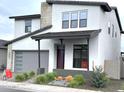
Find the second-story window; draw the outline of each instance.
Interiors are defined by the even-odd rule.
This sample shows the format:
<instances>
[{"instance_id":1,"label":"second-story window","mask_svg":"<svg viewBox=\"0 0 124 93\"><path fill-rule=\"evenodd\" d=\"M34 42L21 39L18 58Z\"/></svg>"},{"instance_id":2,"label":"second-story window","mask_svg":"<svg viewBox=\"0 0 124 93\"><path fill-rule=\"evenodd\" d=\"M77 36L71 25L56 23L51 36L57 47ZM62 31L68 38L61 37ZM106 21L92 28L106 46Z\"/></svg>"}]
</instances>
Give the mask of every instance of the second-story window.
<instances>
[{"instance_id":1,"label":"second-story window","mask_svg":"<svg viewBox=\"0 0 124 93\"><path fill-rule=\"evenodd\" d=\"M25 33L31 32L31 25L32 21L28 19L29 20L25 20Z\"/></svg>"},{"instance_id":2,"label":"second-story window","mask_svg":"<svg viewBox=\"0 0 124 93\"><path fill-rule=\"evenodd\" d=\"M79 27L86 27L87 25L87 10L83 10L85 11L80 11L79 14Z\"/></svg>"},{"instance_id":3,"label":"second-story window","mask_svg":"<svg viewBox=\"0 0 124 93\"><path fill-rule=\"evenodd\" d=\"M72 12L71 15L71 26L69 27L73 28L77 28L78 26L78 12Z\"/></svg>"},{"instance_id":4,"label":"second-story window","mask_svg":"<svg viewBox=\"0 0 124 93\"><path fill-rule=\"evenodd\" d=\"M69 28L69 13L65 13L67 12L63 13L62 22L62 28L65 28L63 29L68 28Z\"/></svg>"}]
</instances>

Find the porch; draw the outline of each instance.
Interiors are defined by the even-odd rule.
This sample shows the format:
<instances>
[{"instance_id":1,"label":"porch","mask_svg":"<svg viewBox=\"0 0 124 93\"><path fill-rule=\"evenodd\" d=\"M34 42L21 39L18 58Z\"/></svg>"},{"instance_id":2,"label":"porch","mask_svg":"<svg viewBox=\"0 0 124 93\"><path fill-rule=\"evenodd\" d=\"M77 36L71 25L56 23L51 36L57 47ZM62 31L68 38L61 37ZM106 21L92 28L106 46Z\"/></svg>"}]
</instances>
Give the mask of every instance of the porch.
<instances>
[{"instance_id":1,"label":"porch","mask_svg":"<svg viewBox=\"0 0 124 93\"><path fill-rule=\"evenodd\" d=\"M41 59L40 58L40 40L45 39L51 39L60 40L60 43L59 44L55 44L55 48L56 54L55 54L57 59L56 60L56 69L70 69L77 70L75 69L80 70L80 69L83 70L88 71L89 69L89 39L92 37L94 37L98 35L101 31L100 29L96 30L92 30L80 31L64 32L49 32L47 33L34 36L32 36L32 39L36 39L34 40L38 41L38 62L39 62L38 66L40 69L40 60L43 60ZM76 40L78 41L75 41ZM75 42L72 42L73 41ZM71 42L73 43L70 43Z\"/></svg>"}]
</instances>

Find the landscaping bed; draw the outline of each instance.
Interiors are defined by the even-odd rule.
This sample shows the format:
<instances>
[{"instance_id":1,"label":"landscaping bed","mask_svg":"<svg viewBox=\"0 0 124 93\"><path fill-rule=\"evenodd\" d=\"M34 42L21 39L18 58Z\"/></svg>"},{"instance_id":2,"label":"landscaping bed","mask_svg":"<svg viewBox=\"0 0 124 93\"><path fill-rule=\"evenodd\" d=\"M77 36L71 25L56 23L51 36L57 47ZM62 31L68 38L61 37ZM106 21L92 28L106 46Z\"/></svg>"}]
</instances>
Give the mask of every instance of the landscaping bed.
<instances>
[{"instance_id":1,"label":"landscaping bed","mask_svg":"<svg viewBox=\"0 0 124 93\"><path fill-rule=\"evenodd\" d=\"M15 76L15 81L18 82L32 83L44 85L60 86L63 87L70 87L80 89L93 90L97 91L110 92L115 92L122 91L122 88L124 91L124 80L120 80L108 79L108 78L104 72L102 72L102 68L96 68L92 74L92 78L88 79L88 80L83 77L83 75L79 74L72 76L73 75L62 76L56 75L58 74L54 72L42 74L40 75L36 75L36 74L32 72L19 74Z\"/></svg>"}]
</instances>

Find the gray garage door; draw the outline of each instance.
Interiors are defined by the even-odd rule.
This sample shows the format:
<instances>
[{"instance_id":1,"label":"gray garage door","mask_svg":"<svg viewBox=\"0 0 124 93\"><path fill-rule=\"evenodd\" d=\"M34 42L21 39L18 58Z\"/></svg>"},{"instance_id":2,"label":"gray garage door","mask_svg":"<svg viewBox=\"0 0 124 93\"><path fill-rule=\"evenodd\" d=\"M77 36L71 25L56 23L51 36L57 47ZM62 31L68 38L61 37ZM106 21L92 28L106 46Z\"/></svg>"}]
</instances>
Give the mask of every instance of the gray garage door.
<instances>
[{"instance_id":1,"label":"gray garage door","mask_svg":"<svg viewBox=\"0 0 124 93\"><path fill-rule=\"evenodd\" d=\"M38 54L35 50L35 52L25 51L15 51L15 67L14 71L17 72L24 72L34 70L32 71L37 71L38 65ZM41 63L41 68L45 68L45 72L49 71L48 70L49 55L49 52L47 51L42 51L41 54L41 60L40 65Z\"/></svg>"}]
</instances>

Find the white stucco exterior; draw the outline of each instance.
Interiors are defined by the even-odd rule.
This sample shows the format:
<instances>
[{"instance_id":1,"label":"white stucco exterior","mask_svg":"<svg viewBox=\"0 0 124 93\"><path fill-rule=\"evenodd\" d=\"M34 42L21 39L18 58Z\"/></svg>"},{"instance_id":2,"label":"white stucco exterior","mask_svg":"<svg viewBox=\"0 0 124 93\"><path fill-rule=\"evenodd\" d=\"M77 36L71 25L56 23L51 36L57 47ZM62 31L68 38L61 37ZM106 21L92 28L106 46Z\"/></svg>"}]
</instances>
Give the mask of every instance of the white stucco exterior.
<instances>
[{"instance_id":1,"label":"white stucco exterior","mask_svg":"<svg viewBox=\"0 0 124 93\"><path fill-rule=\"evenodd\" d=\"M120 39L121 41L120 31L116 15L114 10L113 10L110 12L106 12L102 10L100 6L95 6L75 5L61 5L53 4L52 9L52 28L46 31L40 33L38 34L50 32L77 31L81 31L92 30L101 29L101 32L97 35L93 37L89 38L89 69L90 71L94 70L92 68L96 66L103 66L104 69L104 61L106 60L110 60L113 62L120 62ZM76 28L62 29L62 12L75 11L79 10L83 10L86 9L88 10L87 23L87 27L81 28ZM63 42L65 46L65 57L64 61L65 61L64 65L64 69L87 70L88 69L74 68L73 67L73 45L76 44L88 44L87 39L66 39L68 40L63 40ZM8 53L8 69L9 67L11 62L14 62L14 57L12 60L12 55L10 56L9 54L16 50L37 50L38 48L38 43L34 40L31 39L31 36L15 42L10 45L9 44L10 49ZM40 47L41 50L49 50L49 64L48 71L50 72L54 69L56 68L57 59L57 55L56 51L55 44L60 44L60 41L56 39L45 39L40 41L41 44ZM15 21L15 38L16 38L25 34L27 33L25 33L24 24L25 26L24 20L19 20ZM32 19L32 32L40 28L40 19ZM117 33L117 37L112 37L112 28L110 34L108 34L108 22L110 22L112 27L112 26L113 23L114 27L114 31L118 32ZM115 78L119 79L119 70L118 72ZM14 64L13 67L11 68L14 68Z\"/></svg>"},{"instance_id":2,"label":"white stucco exterior","mask_svg":"<svg viewBox=\"0 0 124 93\"><path fill-rule=\"evenodd\" d=\"M25 20L15 20L15 36L14 34L15 38L16 38L23 35L27 34L29 33L25 33ZM36 18L38 19L32 19L32 24L31 22L32 27L31 28L31 32L38 30L40 27L40 18Z\"/></svg>"}]
</instances>

